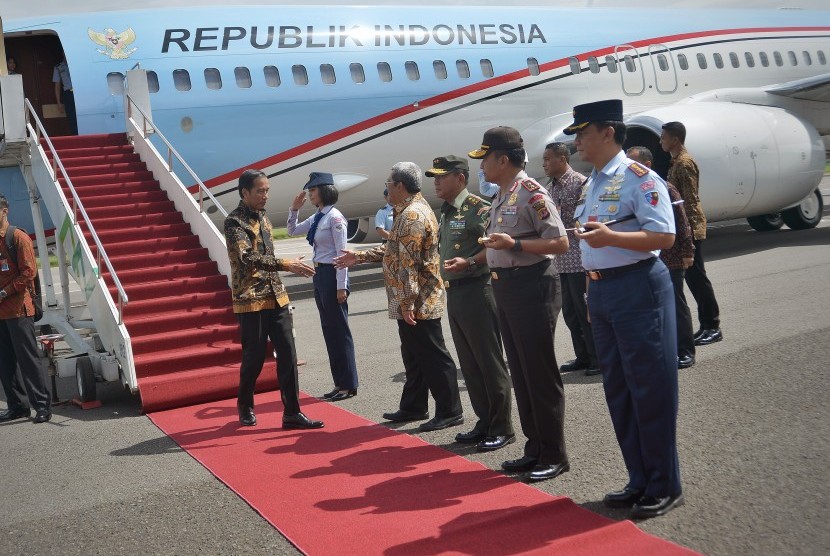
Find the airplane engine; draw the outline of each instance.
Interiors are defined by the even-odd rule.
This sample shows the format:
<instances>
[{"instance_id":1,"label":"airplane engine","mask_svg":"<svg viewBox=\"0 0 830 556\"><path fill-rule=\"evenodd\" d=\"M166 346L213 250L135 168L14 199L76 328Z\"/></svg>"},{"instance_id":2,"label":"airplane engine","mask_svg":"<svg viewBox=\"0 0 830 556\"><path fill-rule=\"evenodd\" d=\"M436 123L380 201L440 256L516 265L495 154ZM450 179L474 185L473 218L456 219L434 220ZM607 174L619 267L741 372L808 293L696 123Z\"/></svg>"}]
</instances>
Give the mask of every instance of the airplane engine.
<instances>
[{"instance_id":1,"label":"airplane engine","mask_svg":"<svg viewBox=\"0 0 830 556\"><path fill-rule=\"evenodd\" d=\"M659 140L662 124L671 121L681 121L687 128L686 147L694 157L700 169L700 196L708 221L717 221L746 216L754 229L777 229L785 222L790 228L801 229L816 227L822 216L822 197L817 187L823 176L826 160L824 144L816 129L808 122L784 110L772 107L720 102L702 102L673 105L640 113L627 120L628 132L625 148L636 145L648 146L655 155L655 170L662 176L666 176L670 157L660 149Z\"/></svg>"}]
</instances>

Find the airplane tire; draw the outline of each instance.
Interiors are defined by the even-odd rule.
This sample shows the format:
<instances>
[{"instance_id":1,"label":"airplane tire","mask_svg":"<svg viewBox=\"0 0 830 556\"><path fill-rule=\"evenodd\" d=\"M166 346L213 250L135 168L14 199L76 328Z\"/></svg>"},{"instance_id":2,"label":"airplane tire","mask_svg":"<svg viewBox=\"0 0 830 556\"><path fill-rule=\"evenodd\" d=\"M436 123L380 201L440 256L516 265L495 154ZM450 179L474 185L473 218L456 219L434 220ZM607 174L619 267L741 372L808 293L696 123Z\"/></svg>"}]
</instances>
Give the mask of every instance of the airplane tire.
<instances>
[{"instance_id":1,"label":"airplane tire","mask_svg":"<svg viewBox=\"0 0 830 556\"><path fill-rule=\"evenodd\" d=\"M83 402L90 402L97 400L96 384L93 366L89 356L81 356L76 361L76 381L79 394L79 399Z\"/></svg>"},{"instance_id":2,"label":"airplane tire","mask_svg":"<svg viewBox=\"0 0 830 556\"><path fill-rule=\"evenodd\" d=\"M784 222L780 213L772 213L774 214L769 214L750 217L747 218L747 222L754 230L763 232L764 231L774 231L779 229L783 226Z\"/></svg>"},{"instance_id":3,"label":"airplane tire","mask_svg":"<svg viewBox=\"0 0 830 556\"><path fill-rule=\"evenodd\" d=\"M784 223L791 229L796 230L810 229L816 227L822 218L823 212L823 202L822 195L819 189L815 189L813 193L806 198L798 205L789 209L782 211L781 215Z\"/></svg>"}]
</instances>

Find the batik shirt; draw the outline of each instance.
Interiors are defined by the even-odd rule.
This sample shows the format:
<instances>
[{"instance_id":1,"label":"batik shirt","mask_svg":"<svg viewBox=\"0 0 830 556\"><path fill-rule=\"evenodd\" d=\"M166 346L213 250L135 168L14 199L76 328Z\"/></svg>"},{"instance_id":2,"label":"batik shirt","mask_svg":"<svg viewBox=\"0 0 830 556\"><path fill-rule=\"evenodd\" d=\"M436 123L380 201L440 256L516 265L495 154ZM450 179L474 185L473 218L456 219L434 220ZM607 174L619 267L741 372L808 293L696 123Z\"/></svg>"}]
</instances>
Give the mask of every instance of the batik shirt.
<instances>
[{"instance_id":1,"label":"batik shirt","mask_svg":"<svg viewBox=\"0 0 830 556\"><path fill-rule=\"evenodd\" d=\"M358 262L382 262L388 300L389 319L403 319L403 311L414 311L417 321L442 318L445 292L440 276L440 261L438 247L438 224L433 211L421 194L417 193L394 206L394 221L387 243L356 254Z\"/></svg>"},{"instance_id":2,"label":"batik shirt","mask_svg":"<svg viewBox=\"0 0 830 556\"><path fill-rule=\"evenodd\" d=\"M573 215L586 178L569 166L567 171L559 178L552 181L548 188L554 203L560 214L563 224L566 229L574 228L574 220ZM579 241L573 230L567 232L569 244L569 248L566 253L555 256L554 261L555 268L558 273L580 273L584 272L581 261L581 254L579 246Z\"/></svg>"},{"instance_id":3,"label":"batik shirt","mask_svg":"<svg viewBox=\"0 0 830 556\"><path fill-rule=\"evenodd\" d=\"M699 196L699 169L690 154L684 149L678 156L672 159L666 180L672 183L678 190L684 202L683 206L695 240L706 239L706 218L703 212Z\"/></svg>"},{"instance_id":4,"label":"batik shirt","mask_svg":"<svg viewBox=\"0 0 830 556\"><path fill-rule=\"evenodd\" d=\"M694 246L690 227L682 205L672 205L675 221L675 241L672 247L668 249L661 250L660 258L669 269L674 270L683 269L683 258L694 258ZM677 189L670 183L666 183L671 203L681 200L681 196Z\"/></svg>"},{"instance_id":5,"label":"batik shirt","mask_svg":"<svg viewBox=\"0 0 830 556\"><path fill-rule=\"evenodd\" d=\"M224 231L232 275L233 313L252 312L286 306L290 300L277 271L288 269L288 260L275 258L272 235L272 226L263 210L254 212L242 202L224 221Z\"/></svg>"},{"instance_id":6,"label":"batik shirt","mask_svg":"<svg viewBox=\"0 0 830 556\"><path fill-rule=\"evenodd\" d=\"M15 229L13 239L17 252L17 260L12 260L8 251L6 241L6 235L8 228L0 234L0 289L4 290L8 296L0 301L0 320L34 316L34 308L31 293L33 291L34 279L38 271L32 242L28 235L21 229Z\"/></svg>"}]
</instances>

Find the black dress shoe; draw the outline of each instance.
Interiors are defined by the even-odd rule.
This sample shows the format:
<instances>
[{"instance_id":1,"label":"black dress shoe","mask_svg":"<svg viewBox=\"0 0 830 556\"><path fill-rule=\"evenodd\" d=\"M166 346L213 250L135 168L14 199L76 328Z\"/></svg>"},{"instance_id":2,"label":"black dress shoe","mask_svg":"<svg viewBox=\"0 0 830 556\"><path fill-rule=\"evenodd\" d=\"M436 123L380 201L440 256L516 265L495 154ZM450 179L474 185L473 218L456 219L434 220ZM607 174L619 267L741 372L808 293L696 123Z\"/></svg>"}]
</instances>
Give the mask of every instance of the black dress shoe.
<instances>
[{"instance_id":1,"label":"black dress shoe","mask_svg":"<svg viewBox=\"0 0 830 556\"><path fill-rule=\"evenodd\" d=\"M702 328L701 328L694 332L693 337L693 341L695 341L703 335L706 331L706 329Z\"/></svg>"},{"instance_id":2,"label":"black dress shoe","mask_svg":"<svg viewBox=\"0 0 830 556\"><path fill-rule=\"evenodd\" d=\"M643 519L657 517L663 515L672 509L684 504L684 498L682 492L675 495L663 497L645 496L641 497L633 506L631 515L635 518Z\"/></svg>"},{"instance_id":3,"label":"black dress shoe","mask_svg":"<svg viewBox=\"0 0 830 556\"><path fill-rule=\"evenodd\" d=\"M254 413L253 408L247 407L238 406L239 421L241 425L246 426L255 426L257 422L256 417Z\"/></svg>"},{"instance_id":4,"label":"black dress shoe","mask_svg":"<svg viewBox=\"0 0 830 556\"><path fill-rule=\"evenodd\" d=\"M455 441L459 443L466 444L475 444L485 439L486 435L485 433L474 430L468 432L462 433L458 433L455 437Z\"/></svg>"},{"instance_id":5,"label":"black dress shoe","mask_svg":"<svg viewBox=\"0 0 830 556\"><path fill-rule=\"evenodd\" d=\"M698 346L702 346L707 345L721 341L723 337L721 330L718 328L714 329L703 330L703 333L694 340L694 345Z\"/></svg>"},{"instance_id":6,"label":"black dress shoe","mask_svg":"<svg viewBox=\"0 0 830 556\"><path fill-rule=\"evenodd\" d=\"M340 389L336 386L333 390L327 393L323 394L322 398L326 399L329 399L340 392Z\"/></svg>"},{"instance_id":7,"label":"black dress shoe","mask_svg":"<svg viewBox=\"0 0 830 556\"><path fill-rule=\"evenodd\" d=\"M678 368L683 369L691 367L695 364L695 357L691 355L683 355L678 358Z\"/></svg>"},{"instance_id":8,"label":"black dress shoe","mask_svg":"<svg viewBox=\"0 0 830 556\"><path fill-rule=\"evenodd\" d=\"M585 370L585 376L595 376L601 374L601 371L598 366L591 366Z\"/></svg>"},{"instance_id":9,"label":"black dress shoe","mask_svg":"<svg viewBox=\"0 0 830 556\"><path fill-rule=\"evenodd\" d=\"M603 500L604 505L611 508L630 508L643 497L643 491L639 489L634 489L627 486L620 491L616 491L606 494Z\"/></svg>"},{"instance_id":10,"label":"black dress shoe","mask_svg":"<svg viewBox=\"0 0 830 556\"><path fill-rule=\"evenodd\" d=\"M534 468L538 461L537 457L523 456L520 458L506 461L501 464L502 469L508 472L523 472Z\"/></svg>"},{"instance_id":11,"label":"black dress shoe","mask_svg":"<svg viewBox=\"0 0 830 556\"><path fill-rule=\"evenodd\" d=\"M332 396L328 398L330 402L331 401L339 401L347 399L353 397L357 395L357 389L351 390L341 390Z\"/></svg>"},{"instance_id":12,"label":"black dress shoe","mask_svg":"<svg viewBox=\"0 0 830 556\"><path fill-rule=\"evenodd\" d=\"M387 412L382 415L384 419L396 422L404 422L420 420L424 420L429 418L428 412L421 413L399 410L394 412Z\"/></svg>"},{"instance_id":13,"label":"black dress shoe","mask_svg":"<svg viewBox=\"0 0 830 556\"><path fill-rule=\"evenodd\" d=\"M454 426L460 425L464 423L464 419L463 415L454 415L456 416L442 417L436 416L418 427L418 432L427 432L439 430Z\"/></svg>"},{"instance_id":14,"label":"black dress shoe","mask_svg":"<svg viewBox=\"0 0 830 556\"><path fill-rule=\"evenodd\" d=\"M36 414L33 420L33 423L44 423L49 421L52 416L52 412L48 409L40 409L42 410L37 410Z\"/></svg>"},{"instance_id":15,"label":"black dress shoe","mask_svg":"<svg viewBox=\"0 0 830 556\"><path fill-rule=\"evenodd\" d=\"M23 418L27 418L31 416L31 409L26 407L19 408L9 409L0 412L0 422L14 420Z\"/></svg>"},{"instance_id":16,"label":"black dress shoe","mask_svg":"<svg viewBox=\"0 0 830 556\"><path fill-rule=\"evenodd\" d=\"M535 482L554 478L569 470L570 468L569 463L554 464L538 464L532 469L521 476L522 480L529 482Z\"/></svg>"},{"instance_id":17,"label":"black dress shoe","mask_svg":"<svg viewBox=\"0 0 830 556\"><path fill-rule=\"evenodd\" d=\"M564 364L560 366L560 372L570 372L584 370L590 366L589 362L582 362L576 359L569 361Z\"/></svg>"},{"instance_id":18,"label":"black dress shoe","mask_svg":"<svg viewBox=\"0 0 830 556\"><path fill-rule=\"evenodd\" d=\"M294 415L283 415L282 426L285 429L313 429L322 428L325 424L319 420L311 420L301 412Z\"/></svg>"},{"instance_id":19,"label":"black dress shoe","mask_svg":"<svg viewBox=\"0 0 830 556\"><path fill-rule=\"evenodd\" d=\"M488 436L482 440L477 445L477 450L480 452L494 451L515 442L515 435L498 435L496 436Z\"/></svg>"}]
</instances>

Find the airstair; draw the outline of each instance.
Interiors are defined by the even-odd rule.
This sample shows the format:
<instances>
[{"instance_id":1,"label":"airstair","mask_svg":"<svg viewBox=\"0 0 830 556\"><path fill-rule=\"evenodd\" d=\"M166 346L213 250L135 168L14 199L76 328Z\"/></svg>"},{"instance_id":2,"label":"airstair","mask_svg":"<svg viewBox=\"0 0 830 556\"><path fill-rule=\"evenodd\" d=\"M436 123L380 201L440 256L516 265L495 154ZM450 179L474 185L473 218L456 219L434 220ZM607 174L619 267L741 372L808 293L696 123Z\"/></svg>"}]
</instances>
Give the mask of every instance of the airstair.
<instances>
[{"instance_id":1,"label":"airstair","mask_svg":"<svg viewBox=\"0 0 830 556\"><path fill-rule=\"evenodd\" d=\"M145 71L128 71L125 99L126 133L49 138L31 105L25 100L26 131L29 159L22 167L31 195L39 248L46 243L38 210L44 205L55 225L55 246L59 261L64 304L57 304L48 279L46 313L40 324L49 324L63 335L73 352L74 366L64 361L56 366L60 377L75 373L82 398L94 397L94 381L119 381L140 395L144 412L231 397L236 394L241 351L236 320L231 310L230 271L224 238L205 211L209 205L225 211L152 121ZM66 292L70 276L81 287L86 303L81 310L71 307ZM277 387L272 360L270 372L262 372L259 389ZM183 168L194 194L185 186L173 168Z\"/></svg>"}]
</instances>

